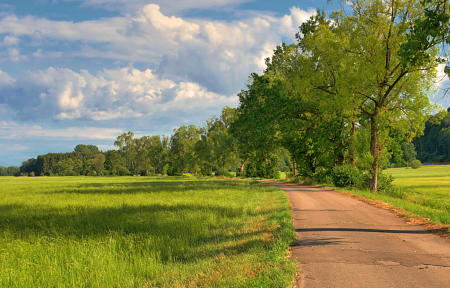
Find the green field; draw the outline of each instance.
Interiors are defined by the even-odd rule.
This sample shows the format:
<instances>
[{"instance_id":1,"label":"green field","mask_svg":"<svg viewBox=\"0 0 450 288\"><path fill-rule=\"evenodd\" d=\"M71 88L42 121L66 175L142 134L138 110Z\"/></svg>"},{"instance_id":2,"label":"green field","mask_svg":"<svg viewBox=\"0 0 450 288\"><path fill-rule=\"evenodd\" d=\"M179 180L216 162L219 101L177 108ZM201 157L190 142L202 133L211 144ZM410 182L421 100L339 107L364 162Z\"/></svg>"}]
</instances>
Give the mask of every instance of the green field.
<instances>
[{"instance_id":1,"label":"green field","mask_svg":"<svg viewBox=\"0 0 450 288\"><path fill-rule=\"evenodd\" d=\"M427 165L418 169L406 168L394 168L385 170L384 172L393 176L396 189L388 193L374 194L368 191L352 190L351 192L371 199L380 200L389 203L398 208L400 208L422 217L428 218L436 223L446 224L450 224L450 166L437 166Z\"/></svg>"},{"instance_id":2,"label":"green field","mask_svg":"<svg viewBox=\"0 0 450 288\"><path fill-rule=\"evenodd\" d=\"M1 177L0 185L0 287L287 287L294 277L295 265L286 256L294 234L287 197L283 192L273 187L247 181L215 180L211 178L129 177L103 178L98 177L20 178Z\"/></svg>"}]
</instances>

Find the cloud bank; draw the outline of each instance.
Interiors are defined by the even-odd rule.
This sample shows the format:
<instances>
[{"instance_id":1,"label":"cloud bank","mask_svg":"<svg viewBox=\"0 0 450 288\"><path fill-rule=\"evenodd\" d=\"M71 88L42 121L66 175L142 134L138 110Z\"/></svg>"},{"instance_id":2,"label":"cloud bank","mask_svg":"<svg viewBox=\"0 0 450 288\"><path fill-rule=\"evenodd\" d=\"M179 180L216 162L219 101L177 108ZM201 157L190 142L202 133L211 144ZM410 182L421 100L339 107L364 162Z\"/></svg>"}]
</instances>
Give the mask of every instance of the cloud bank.
<instances>
[{"instance_id":1,"label":"cloud bank","mask_svg":"<svg viewBox=\"0 0 450 288\"><path fill-rule=\"evenodd\" d=\"M10 152L1 154L2 164L17 164L26 158L53 151L70 151L76 143L92 143L109 147L115 137L124 131L131 130L142 134L153 133L169 134L174 128L184 124L199 124L220 111L225 105L236 106L238 100L235 94L245 87L249 73L262 71L265 65L264 60L282 40L292 41L299 25L315 13L293 7L287 15L277 16L264 12L241 13L239 20L215 20L182 16L186 11L194 9L231 9L248 0L156 0L150 4L143 0L77 0L87 7L91 7L121 11L120 16L99 18L87 21L57 21L35 15L21 16L14 14L14 9L4 10L0 15L0 145L8 148Z\"/></svg>"},{"instance_id":2,"label":"cloud bank","mask_svg":"<svg viewBox=\"0 0 450 288\"><path fill-rule=\"evenodd\" d=\"M254 15L246 19L232 22L191 19L165 15L157 4L148 4L133 14L127 16L80 22L56 21L30 16L20 18L14 15L0 19L0 29L5 45L14 45L27 39L35 41L59 41L84 44L67 51L46 51L44 45L31 55L21 56L32 58L58 57L63 58L71 57L93 59L103 58L107 61L127 61L130 65L113 69L75 71L69 68L48 67L42 70L28 71L14 77L0 70L0 104L8 105L23 120L71 120L75 119L104 120L131 118L155 115L161 116L183 110L202 111L208 108L237 104L235 94L244 87L249 73L263 70L265 58L271 55L273 49L285 36L292 39L298 26L314 13L293 7L290 14L279 17L264 15ZM14 47L14 55L9 55L10 61L21 61L20 49ZM89 4L120 4L124 1L100 1L89 1ZM137 63L141 66L151 66L155 69L136 69L132 63ZM215 1L216 5L234 2L226 1ZM197 1L199 5L206 5L207 1Z\"/></svg>"}]
</instances>

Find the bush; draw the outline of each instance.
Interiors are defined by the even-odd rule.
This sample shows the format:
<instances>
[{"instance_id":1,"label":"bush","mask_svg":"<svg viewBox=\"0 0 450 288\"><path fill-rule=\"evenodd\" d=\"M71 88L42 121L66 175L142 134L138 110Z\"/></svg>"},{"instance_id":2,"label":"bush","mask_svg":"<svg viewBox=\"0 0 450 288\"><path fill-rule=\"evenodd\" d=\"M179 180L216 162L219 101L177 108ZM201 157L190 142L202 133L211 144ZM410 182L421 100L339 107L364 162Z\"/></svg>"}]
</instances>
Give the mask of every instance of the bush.
<instances>
[{"instance_id":1,"label":"bush","mask_svg":"<svg viewBox=\"0 0 450 288\"><path fill-rule=\"evenodd\" d=\"M306 185L315 185L316 183L310 176L306 176L298 175L290 179L290 181L297 184Z\"/></svg>"},{"instance_id":2,"label":"bush","mask_svg":"<svg viewBox=\"0 0 450 288\"><path fill-rule=\"evenodd\" d=\"M126 176L131 175L131 173L126 167L120 166L117 170L117 175L122 176Z\"/></svg>"},{"instance_id":3,"label":"bush","mask_svg":"<svg viewBox=\"0 0 450 288\"><path fill-rule=\"evenodd\" d=\"M281 179L281 173L278 169L274 169L272 172L271 178L276 179Z\"/></svg>"},{"instance_id":4,"label":"bush","mask_svg":"<svg viewBox=\"0 0 450 288\"><path fill-rule=\"evenodd\" d=\"M392 175L388 174L379 173L378 178L378 183L377 188L378 192L382 192L388 194L394 191L394 186L392 183L394 179L393 179Z\"/></svg>"},{"instance_id":5,"label":"bush","mask_svg":"<svg viewBox=\"0 0 450 288\"><path fill-rule=\"evenodd\" d=\"M417 169L421 167L422 165L421 161L416 159L414 161L413 159L410 163L410 167L414 169Z\"/></svg>"},{"instance_id":6,"label":"bush","mask_svg":"<svg viewBox=\"0 0 450 288\"><path fill-rule=\"evenodd\" d=\"M215 171L214 174L216 176L221 176L230 177L234 177L232 176L234 175L227 170L219 169Z\"/></svg>"},{"instance_id":7,"label":"bush","mask_svg":"<svg viewBox=\"0 0 450 288\"><path fill-rule=\"evenodd\" d=\"M352 165L347 164L345 165L335 166L332 170L331 174L332 180L334 185L338 187L355 187L360 185L362 181L363 176L361 171L357 168L352 166Z\"/></svg>"},{"instance_id":8,"label":"bush","mask_svg":"<svg viewBox=\"0 0 450 288\"><path fill-rule=\"evenodd\" d=\"M318 167L313 175L313 180L318 183L331 183L332 181L330 177L330 171L327 169L323 167Z\"/></svg>"}]
</instances>

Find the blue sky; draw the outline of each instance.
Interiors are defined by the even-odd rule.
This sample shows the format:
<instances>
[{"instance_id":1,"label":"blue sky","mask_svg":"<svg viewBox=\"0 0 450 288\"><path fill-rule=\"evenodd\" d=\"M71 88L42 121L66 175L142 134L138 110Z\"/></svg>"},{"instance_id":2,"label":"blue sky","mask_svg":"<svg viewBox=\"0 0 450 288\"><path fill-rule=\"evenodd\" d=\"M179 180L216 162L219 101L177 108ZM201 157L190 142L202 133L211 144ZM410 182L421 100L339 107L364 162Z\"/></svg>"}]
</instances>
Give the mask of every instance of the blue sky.
<instances>
[{"instance_id":1,"label":"blue sky","mask_svg":"<svg viewBox=\"0 0 450 288\"><path fill-rule=\"evenodd\" d=\"M300 24L311 16L317 8L329 11L345 7L344 1L310 0L298 1L202 0L1 0L0 5L0 165L18 165L25 160L43 153L71 151L76 144L97 144L102 150L111 148L116 136L126 131L134 131L138 134L170 134L174 128L184 124L201 124L214 114L219 114L224 105L237 106L236 93L245 87L248 75L264 69L264 60L281 41L291 42ZM450 105L448 99L434 99L445 106Z\"/></svg>"}]
</instances>

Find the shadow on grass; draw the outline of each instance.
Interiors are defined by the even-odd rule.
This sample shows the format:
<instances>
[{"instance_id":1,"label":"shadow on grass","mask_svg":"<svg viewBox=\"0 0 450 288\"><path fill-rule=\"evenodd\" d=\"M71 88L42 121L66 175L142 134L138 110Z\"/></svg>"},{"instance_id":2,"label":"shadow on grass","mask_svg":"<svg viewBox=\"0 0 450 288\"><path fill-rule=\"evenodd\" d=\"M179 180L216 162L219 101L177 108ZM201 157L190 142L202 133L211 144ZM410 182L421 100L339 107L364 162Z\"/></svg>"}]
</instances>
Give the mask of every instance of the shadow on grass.
<instances>
[{"instance_id":1,"label":"shadow on grass","mask_svg":"<svg viewBox=\"0 0 450 288\"><path fill-rule=\"evenodd\" d=\"M189 262L222 254L229 255L243 253L251 249L260 248L267 244L260 235L269 231L263 226L258 230L245 231L243 221L250 214L242 208L236 208L223 206L181 205L156 205L126 206L107 208L74 207L58 208L33 207L22 205L8 205L0 206L0 236L4 233L10 237L27 241L34 241L42 237L64 240L69 239L81 241L88 239L117 239L116 249L120 249L124 254L143 253L158 254L161 262L178 261ZM270 214L275 211L258 211L261 215Z\"/></svg>"},{"instance_id":2,"label":"shadow on grass","mask_svg":"<svg viewBox=\"0 0 450 288\"><path fill-rule=\"evenodd\" d=\"M80 194L125 194L148 193L155 193L168 192L181 193L189 191L221 190L226 189L237 189L247 187L248 183L234 181L216 180L212 181L186 180L181 181L163 181L123 182L79 184L75 186L70 187L55 191L46 192L46 194L71 193Z\"/></svg>"}]
</instances>

